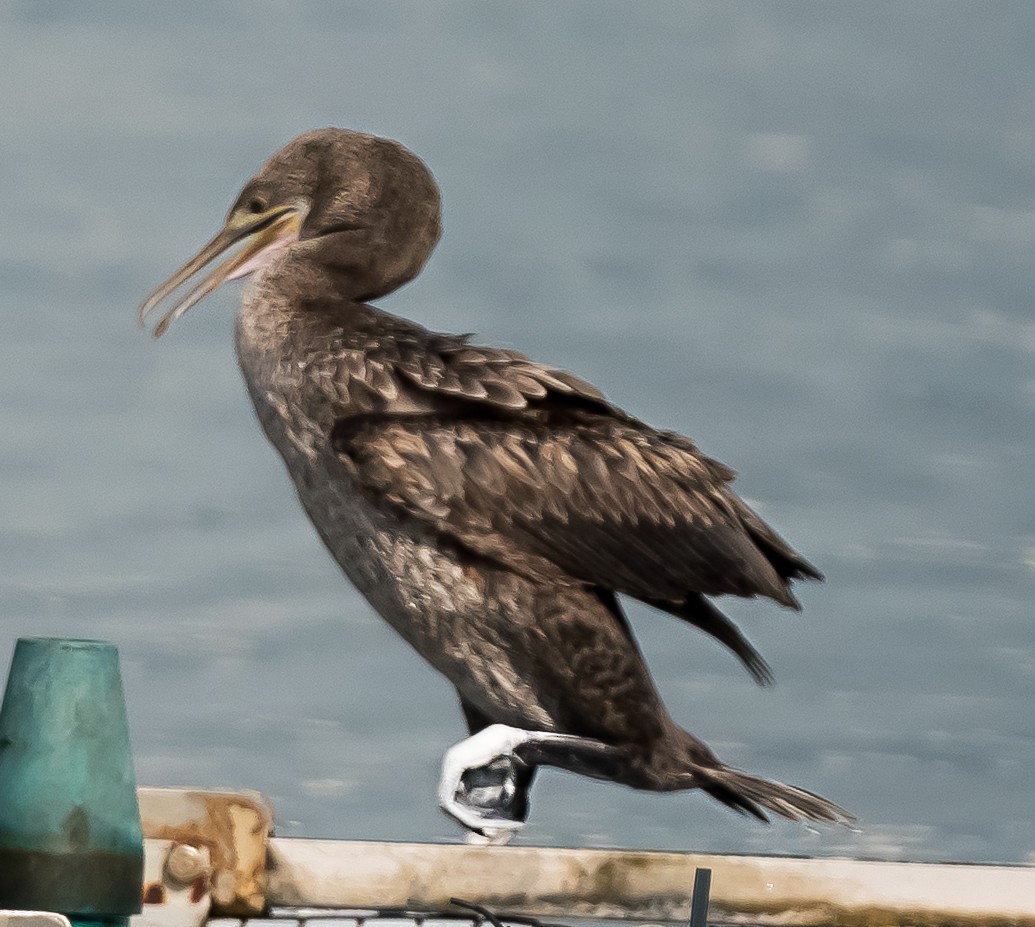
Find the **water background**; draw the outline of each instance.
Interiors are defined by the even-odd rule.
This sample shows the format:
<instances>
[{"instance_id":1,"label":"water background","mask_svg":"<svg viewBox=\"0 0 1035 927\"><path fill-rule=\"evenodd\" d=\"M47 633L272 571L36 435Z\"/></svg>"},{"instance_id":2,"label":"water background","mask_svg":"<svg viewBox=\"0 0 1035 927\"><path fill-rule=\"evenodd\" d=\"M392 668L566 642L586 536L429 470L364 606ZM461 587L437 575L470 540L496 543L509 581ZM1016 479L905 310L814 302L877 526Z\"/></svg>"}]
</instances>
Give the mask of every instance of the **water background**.
<instances>
[{"instance_id":1,"label":"water background","mask_svg":"<svg viewBox=\"0 0 1035 927\"><path fill-rule=\"evenodd\" d=\"M445 196L445 237L422 278L381 304L436 329L468 331L580 373L637 416L685 432L740 472L739 490L827 573L827 584L802 587L802 616L759 602L725 604L775 668L778 687L761 691L718 645L664 615L633 607L633 621L672 713L734 765L817 789L858 813L861 833L758 826L697 795L647 795L551 772L537 782L526 842L978 860L1031 860L1035 844L1035 312L1035 7L1027 3L856 3L247 2L155 4L0 1L0 662L20 634L95 636L119 643L141 783L260 788L274 799L283 835L455 840L459 832L434 807L440 755L463 731L452 691L371 613L321 547L254 420L232 356L231 327L239 290L228 286L155 343L134 325L137 302L216 230L241 184L272 151L303 130L332 123L400 138L432 166Z\"/></svg>"}]
</instances>

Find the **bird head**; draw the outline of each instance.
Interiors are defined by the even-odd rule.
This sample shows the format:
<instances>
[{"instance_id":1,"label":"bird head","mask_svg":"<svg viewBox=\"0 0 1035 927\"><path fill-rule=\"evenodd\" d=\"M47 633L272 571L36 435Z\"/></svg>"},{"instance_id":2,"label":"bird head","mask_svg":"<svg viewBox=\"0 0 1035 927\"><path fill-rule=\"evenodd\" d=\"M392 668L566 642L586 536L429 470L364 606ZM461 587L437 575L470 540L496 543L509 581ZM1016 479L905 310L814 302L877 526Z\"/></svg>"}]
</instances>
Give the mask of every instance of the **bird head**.
<instances>
[{"instance_id":1,"label":"bird head","mask_svg":"<svg viewBox=\"0 0 1035 927\"><path fill-rule=\"evenodd\" d=\"M335 293L356 301L367 301L389 293L418 275L440 235L440 198L435 180L421 160L396 141L329 127L299 136L271 157L245 185L216 236L163 283L142 304L139 317L142 325L155 308L184 284L227 252L232 252L157 321L154 336L164 334L170 324L228 280L260 271L287 248L286 260L315 263L335 276Z\"/></svg>"}]
</instances>

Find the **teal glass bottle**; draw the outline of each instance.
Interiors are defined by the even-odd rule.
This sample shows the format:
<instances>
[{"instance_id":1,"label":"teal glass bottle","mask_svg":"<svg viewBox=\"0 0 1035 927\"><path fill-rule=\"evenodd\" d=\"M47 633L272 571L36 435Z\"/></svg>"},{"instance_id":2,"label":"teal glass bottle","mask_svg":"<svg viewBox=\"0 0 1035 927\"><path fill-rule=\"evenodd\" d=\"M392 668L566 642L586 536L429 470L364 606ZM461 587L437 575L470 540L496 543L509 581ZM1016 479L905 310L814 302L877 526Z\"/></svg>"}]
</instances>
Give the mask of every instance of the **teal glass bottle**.
<instances>
[{"instance_id":1,"label":"teal glass bottle","mask_svg":"<svg viewBox=\"0 0 1035 927\"><path fill-rule=\"evenodd\" d=\"M75 923L119 925L141 909L143 842L117 647L100 641L47 638L21 638L16 645L0 715L0 908L49 911L67 914Z\"/></svg>"}]
</instances>

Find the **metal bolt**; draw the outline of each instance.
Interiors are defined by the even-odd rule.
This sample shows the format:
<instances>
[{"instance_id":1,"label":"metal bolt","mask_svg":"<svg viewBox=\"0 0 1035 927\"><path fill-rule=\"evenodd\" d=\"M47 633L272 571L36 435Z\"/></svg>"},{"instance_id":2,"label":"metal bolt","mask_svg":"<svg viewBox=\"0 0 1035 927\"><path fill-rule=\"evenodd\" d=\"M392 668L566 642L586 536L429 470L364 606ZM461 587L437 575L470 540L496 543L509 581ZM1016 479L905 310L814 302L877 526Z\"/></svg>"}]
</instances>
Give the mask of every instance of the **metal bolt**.
<instances>
[{"instance_id":1,"label":"metal bolt","mask_svg":"<svg viewBox=\"0 0 1035 927\"><path fill-rule=\"evenodd\" d=\"M200 876L207 874L208 868L207 854L198 848L187 844L176 844L170 850L165 862L165 873L168 879L172 882L183 885L189 884Z\"/></svg>"}]
</instances>

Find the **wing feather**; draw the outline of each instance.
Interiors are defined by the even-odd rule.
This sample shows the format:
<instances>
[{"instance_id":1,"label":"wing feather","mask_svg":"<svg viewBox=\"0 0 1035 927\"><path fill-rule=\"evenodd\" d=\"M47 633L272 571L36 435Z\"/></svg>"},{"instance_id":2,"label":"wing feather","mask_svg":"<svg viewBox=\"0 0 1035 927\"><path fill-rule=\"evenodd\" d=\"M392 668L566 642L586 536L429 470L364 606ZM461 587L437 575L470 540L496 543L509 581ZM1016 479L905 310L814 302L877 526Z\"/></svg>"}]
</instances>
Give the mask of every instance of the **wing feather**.
<instances>
[{"instance_id":1,"label":"wing feather","mask_svg":"<svg viewBox=\"0 0 1035 927\"><path fill-rule=\"evenodd\" d=\"M536 574L555 573L647 600L680 603L692 594L765 595L792 605L786 582L756 542L726 484L715 480L685 448L676 452L658 434L629 423L604 419L592 424L553 425L549 423L434 416L394 417L388 414L351 429L336 447L352 462L365 490L481 553L511 551L504 561L518 569L532 558L537 562ZM614 457L618 446L635 455L635 480L621 473L629 457Z\"/></svg>"},{"instance_id":2,"label":"wing feather","mask_svg":"<svg viewBox=\"0 0 1035 927\"><path fill-rule=\"evenodd\" d=\"M338 393L352 400L333 431L334 447L349 463L364 493L474 552L534 578L563 583L578 583L630 595L675 614L712 634L736 653L760 681L769 680L769 668L729 621L701 598L705 595L767 596L795 608L789 580L821 575L732 492L733 470L702 454L690 439L672 432L653 429L607 403L600 391L569 373L534 363L518 352L471 345L466 336L435 335L397 319L396 330L382 319L377 333L359 333L340 355Z\"/></svg>"}]
</instances>

